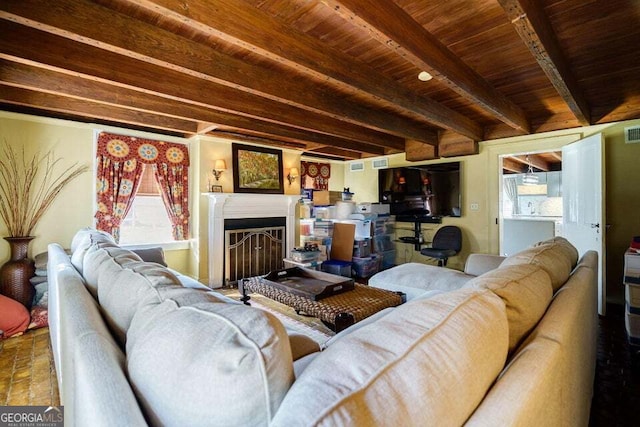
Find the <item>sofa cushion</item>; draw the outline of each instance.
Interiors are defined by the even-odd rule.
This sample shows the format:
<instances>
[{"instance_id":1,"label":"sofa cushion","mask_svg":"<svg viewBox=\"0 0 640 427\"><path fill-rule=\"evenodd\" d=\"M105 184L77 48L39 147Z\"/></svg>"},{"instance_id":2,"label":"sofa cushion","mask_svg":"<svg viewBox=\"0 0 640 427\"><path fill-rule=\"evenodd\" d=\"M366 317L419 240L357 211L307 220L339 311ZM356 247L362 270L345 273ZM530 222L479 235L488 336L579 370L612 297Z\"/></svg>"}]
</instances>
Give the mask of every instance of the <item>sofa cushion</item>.
<instances>
[{"instance_id":1,"label":"sofa cushion","mask_svg":"<svg viewBox=\"0 0 640 427\"><path fill-rule=\"evenodd\" d=\"M543 269L535 265L514 265L498 268L476 278L467 283L466 287L490 290L500 297L505 303L509 328L509 350L513 351L521 341L535 326L543 316L552 298L553 293L549 276Z\"/></svg>"},{"instance_id":2,"label":"sofa cushion","mask_svg":"<svg viewBox=\"0 0 640 427\"><path fill-rule=\"evenodd\" d=\"M144 304L159 304L162 300L157 288L164 286L181 286L179 280L165 268L153 263L135 262L130 262L121 267L114 259L108 259L102 263L101 271L98 280L98 298L103 315L120 346L125 344L127 330L138 307Z\"/></svg>"},{"instance_id":3,"label":"sofa cushion","mask_svg":"<svg viewBox=\"0 0 640 427\"><path fill-rule=\"evenodd\" d=\"M408 301L418 297L426 291L433 290L438 290L449 291L458 289L474 277L456 270L417 263L405 263L380 272L374 275L369 279L368 284L374 287L394 291L404 292Z\"/></svg>"},{"instance_id":4,"label":"sofa cushion","mask_svg":"<svg viewBox=\"0 0 640 427\"><path fill-rule=\"evenodd\" d=\"M505 363L508 349L508 327L503 301L488 290L463 289L438 295L432 298L408 302L378 320L338 340L317 356L298 378L285 398L272 424L279 426L304 425L424 425L429 422L445 420L448 425L462 425L481 401Z\"/></svg>"},{"instance_id":5,"label":"sofa cushion","mask_svg":"<svg viewBox=\"0 0 640 427\"><path fill-rule=\"evenodd\" d=\"M288 338L283 326L272 314L246 306L221 303L203 303L192 305L181 305L173 300L166 300L161 304L138 311L132 323L127 341L127 365L131 383L151 425L268 425L294 379L292 357Z\"/></svg>"},{"instance_id":6,"label":"sofa cushion","mask_svg":"<svg viewBox=\"0 0 640 427\"><path fill-rule=\"evenodd\" d=\"M531 247L512 255L508 256L501 265L501 267L516 265L527 264L538 265L549 274L554 293L567 281L573 267L572 258L568 255L567 244L547 241Z\"/></svg>"},{"instance_id":7,"label":"sofa cushion","mask_svg":"<svg viewBox=\"0 0 640 427\"><path fill-rule=\"evenodd\" d=\"M573 269L577 264L579 256L578 250L565 238L560 236L556 236L556 237L543 241L537 243L532 246L541 246L549 244L559 244L558 249L560 249L570 262Z\"/></svg>"},{"instance_id":8,"label":"sofa cushion","mask_svg":"<svg viewBox=\"0 0 640 427\"><path fill-rule=\"evenodd\" d=\"M101 247L117 247L117 245L111 236L104 232L96 230L90 230L84 229L79 231L73 239L72 246L75 249L72 249L71 262L74 267L83 275L83 270L84 258L89 250L96 250Z\"/></svg>"},{"instance_id":9,"label":"sofa cushion","mask_svg":"<svg viewBox=\"0 0 640 427\"><path fill-rule=\"evenodd\" d=\"M72 239L70 246L70 250L72 254L78 247L82 241L86 239L89 234L93 231L95 231L95 229L89 227L85 227L77 231Z\"/></svg>"},{"instance_id":10,"label":"sofa cushion","mask_svg":"<svg viewBox=\"0 0 640 427\"><path fill-rule=\"evenodd\" d=\"M102 270L102 265L106 260L110 260L114 263L121 266L130 262L135 261L139 262L143 260L134 253L128 250L116 246L112 247L99 247L95 245L95 250L88 249L83 262L83 275L88 289L95 299L98 295L98 278Z\"/></svg>"},{"instance_id":11,"label":"sofa cushion","mask_svg":"<svg viewBox=\"0 0 640 427\"><path fill-rule=\"evenodd\" d=\"M87 245L88 240L92 237L101 236L115 243L115 241L111 235L103 231L92 228L87 227L79 230L72 239L70 247L70 252L72 253L83 246Z\"/></svg>"}]
</instances>

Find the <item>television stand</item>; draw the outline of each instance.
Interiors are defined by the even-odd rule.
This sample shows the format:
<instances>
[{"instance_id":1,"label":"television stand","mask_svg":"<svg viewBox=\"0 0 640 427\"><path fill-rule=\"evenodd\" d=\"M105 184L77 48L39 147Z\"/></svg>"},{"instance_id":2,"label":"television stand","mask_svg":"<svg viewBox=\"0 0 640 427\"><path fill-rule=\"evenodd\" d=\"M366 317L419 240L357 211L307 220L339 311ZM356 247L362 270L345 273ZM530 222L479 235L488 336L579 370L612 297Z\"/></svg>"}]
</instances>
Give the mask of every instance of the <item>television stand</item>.
<instances>
[{"instance_id":1,"label":"television stand","mask_svg":"<svg viewBox=\"0 0 640 427\"><path fill-rule=\"evenodd\" d=\"M442 217L438 216L432 216L424 214L397 214L395 217L397 222L402 222L425 223L436 223L438 224L442 222Z\"/></svg>"},{"instance_id":2,"label":"television stand","mask_svg":"<svg viewBox=\"0 0 640 427\"><path fill-rule=\"evenodd\" d=\"M400 242L411 244L413 244L416 251L420 251L424 242L422 235L422 231L421 227L422 221L416 221L413 221L414 225L413 230L413 236L404 236L399 238ZM400 222L405 222L404 220ZM428 221L431 222L433 221Z\"/></svg>"}]
</instances>

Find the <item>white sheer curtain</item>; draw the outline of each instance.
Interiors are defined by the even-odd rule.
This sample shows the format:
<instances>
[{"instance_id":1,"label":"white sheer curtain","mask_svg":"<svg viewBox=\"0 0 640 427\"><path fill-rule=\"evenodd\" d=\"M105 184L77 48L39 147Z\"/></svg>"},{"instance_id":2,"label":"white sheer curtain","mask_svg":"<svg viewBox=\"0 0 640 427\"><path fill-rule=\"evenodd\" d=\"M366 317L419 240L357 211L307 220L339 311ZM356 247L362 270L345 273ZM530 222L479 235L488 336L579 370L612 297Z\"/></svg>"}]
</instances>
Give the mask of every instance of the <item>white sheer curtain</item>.
<instances>
[{"instance_id":1,"label":"white sheer curtain","mask_svg":"<svg viewBox=\"0 0 640 427\"><path fill-rule=\"evenodd\" d=\"M518 201L518 195L517 182L515 177L506 177L503 181L504 192L512 203L512 214L515 215L520 213Z\"/></svg>"}]
</instances>

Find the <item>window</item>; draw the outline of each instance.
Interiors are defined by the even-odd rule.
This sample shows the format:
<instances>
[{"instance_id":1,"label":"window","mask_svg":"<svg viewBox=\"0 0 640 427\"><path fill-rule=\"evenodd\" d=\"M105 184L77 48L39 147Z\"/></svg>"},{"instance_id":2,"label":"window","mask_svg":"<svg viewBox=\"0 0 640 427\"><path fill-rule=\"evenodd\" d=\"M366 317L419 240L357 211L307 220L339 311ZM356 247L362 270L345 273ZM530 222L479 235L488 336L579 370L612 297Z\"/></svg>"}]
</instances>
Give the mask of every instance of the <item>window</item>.
<instances>
[{"instance_id":1,"label":"window","mask_svg":"<svg viewBox=\"0 0 640 427\"><path fill-rule=\"evenodd\" d=\"M167 214L156 179L154 175L152 166L147 164L144 167L139 188L129 212L123 221L120 228L120 244L144 244L165 243L175 241L172 232L172 225Z\"/></svg>"},{"instance_id":2,"label":"window","mask_svg":"<svg viewBox=\"0 0 640 427\"><path fill-rule=\"evenodd\" d=\"M189 181L188 177L189 165L188 147L182 144L151 140L103 132L98 135L97 145L96 192L97 199L96 220L96 228L112 235L117 242L124 243L134 242L143 244L155 242L176 241L186 241L189 237ZM126 218L129 231L136 230L133 234L129 232L125 242L121 242L121 228ZM167 238L163 230L165 217L170 222L171 237ZM158 200L162 202L164 213L158 208Z\"/></svg>"}]
</instances>

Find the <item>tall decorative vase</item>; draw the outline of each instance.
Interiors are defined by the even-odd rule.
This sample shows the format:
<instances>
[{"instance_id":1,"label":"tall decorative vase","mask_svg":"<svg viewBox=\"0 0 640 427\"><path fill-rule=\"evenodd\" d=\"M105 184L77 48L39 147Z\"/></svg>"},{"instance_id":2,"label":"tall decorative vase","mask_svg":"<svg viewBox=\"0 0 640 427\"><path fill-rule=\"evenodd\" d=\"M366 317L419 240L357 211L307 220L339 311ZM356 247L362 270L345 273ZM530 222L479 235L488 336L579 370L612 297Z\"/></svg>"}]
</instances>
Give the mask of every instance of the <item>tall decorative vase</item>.
<instances>
[{"instance_id":1,"label":"tall decorative vase","mask_svg":"<svg viewBox=\"0 0 640 427\"><path fill-rule=\"evenodd\" d=\"M35 294L35 289L30 280L33 276L35 272L34 262L27 257L29 242L35 237L7 237L3 238L10 244L11 258L0 268L0 293L21 303L29 310L31 309L33 298Z\"/></svg>"}]
</instances>

